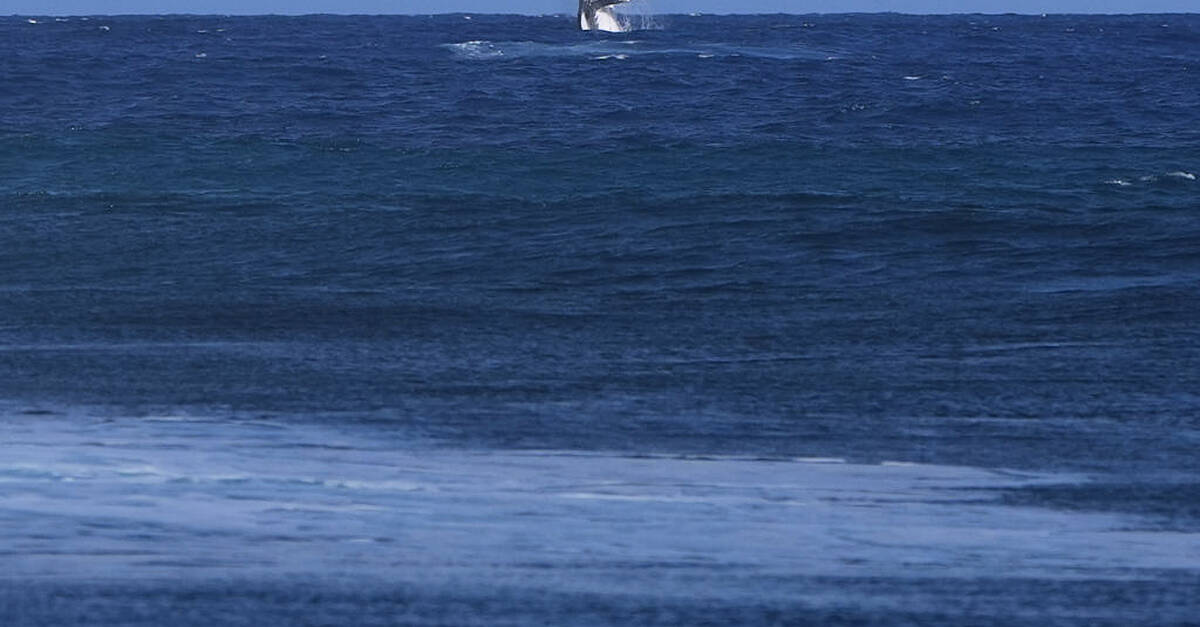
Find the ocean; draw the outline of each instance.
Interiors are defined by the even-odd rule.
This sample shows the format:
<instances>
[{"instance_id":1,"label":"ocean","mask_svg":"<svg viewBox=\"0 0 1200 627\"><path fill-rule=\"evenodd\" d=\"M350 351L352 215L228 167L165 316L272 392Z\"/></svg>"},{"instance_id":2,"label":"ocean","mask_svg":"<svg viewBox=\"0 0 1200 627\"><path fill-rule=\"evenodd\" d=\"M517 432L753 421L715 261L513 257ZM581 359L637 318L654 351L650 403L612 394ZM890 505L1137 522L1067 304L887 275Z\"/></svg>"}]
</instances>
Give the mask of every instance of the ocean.
<instances>
[{"instance_id":1,"label":"ocean","mask_svg":"<svg viewBox=\"0 0 1200 627\"><path fill-rule=\"evenodd\" d=\"M571 16L454 15L394 17L0 17L0 625L302 625L975 625L1071 626L1196 625L1200 611L1200 15L1077 16L893 15L641 16L630 33L579 33Z\"/></svg>"}]
</instances>

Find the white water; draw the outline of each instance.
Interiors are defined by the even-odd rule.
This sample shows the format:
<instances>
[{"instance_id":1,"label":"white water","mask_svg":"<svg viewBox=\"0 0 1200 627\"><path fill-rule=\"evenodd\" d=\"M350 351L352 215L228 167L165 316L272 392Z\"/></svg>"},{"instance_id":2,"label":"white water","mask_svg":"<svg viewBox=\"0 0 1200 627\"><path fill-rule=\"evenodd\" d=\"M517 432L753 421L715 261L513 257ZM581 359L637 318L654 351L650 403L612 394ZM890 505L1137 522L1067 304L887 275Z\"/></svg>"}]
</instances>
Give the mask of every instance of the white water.
<instances>
[{"instance_id":1,"label":"white water","mask_svg":"<svg viewBox=\"0 0 1200 627\"><path fill-rule=\"evenodd\" d=\"M777 47L732 46L721 44L701 44L686 46L665 45L657 42L632 39L603 38L566 44L555 44L527 41L499 41L477 40L442 45L458 59L476 61L487 61L541 58L595 58L606 55L646 56L669 56L713 58L736 58L741 57L763 59L827 62L833 59L828 51L795 46Z\"/></svg>"},{"instance_id":2,"label":"white water","mask_svg":"<svg viewBox=\"0 0 1200 627\"><path fill-rule=\"evenodd\" d=\"M1136 521L1118 516L1011 507L996 502L992 489L1083 480L1077 477L897 463L864 465L825 460L694 459L544 451L429 450L370 426L345 427L174 418L105 420L85 417L16 416L0 420L0 544L7 578L135 578L343 574L488 585L498 579L563 590L687 593L669 578L628 578L628 572L668 572L682 568L730 581L719 595L758 595L750 577L783 576L1127 578L1142 569L1191 568L1200 561L1198 534L1136 531Z\"/></svg>"}]
</instances>

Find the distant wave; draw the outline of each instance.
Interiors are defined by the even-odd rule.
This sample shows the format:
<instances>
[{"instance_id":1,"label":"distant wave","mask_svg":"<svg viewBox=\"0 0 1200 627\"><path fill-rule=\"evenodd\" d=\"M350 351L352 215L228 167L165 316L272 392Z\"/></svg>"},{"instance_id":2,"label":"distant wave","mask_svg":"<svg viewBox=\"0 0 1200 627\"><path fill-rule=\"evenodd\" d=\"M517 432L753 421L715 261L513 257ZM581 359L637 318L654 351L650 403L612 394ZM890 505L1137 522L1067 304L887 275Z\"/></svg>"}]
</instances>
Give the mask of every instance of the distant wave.
<instances>
[{"instance_id":1,"label":"distant wave","mask_svg":"<svg viewBox=\"0 0 1200 627\"><path fill-rule=\"evenodd\" d=\"M796 46L743 46L724 44L699 44L681 47L633 39L618 40L608 39L567 44L552 44L529 41L498 41L476 40L442 45L456 57L469 60L489 60L549 57L605 59L622 59L634 56L676 56L706 58L732 58L741 57L762 59L815 61L828 60L837 56L828 52Z\"/></svg>"},{"instance_id":2,"label":"distant wave","mask_svg":"<svg viewBox=\"0 0 1200 627\"><path fill-rule=\"evenodd\" d=\"M1132 187L1136 183L1153 185L1157 184L1161 185L1184 184L1197 181L1197 177L1195 173L1181 170L1176 170L1158 174L1144 175L1136 178L1136 180L1122 177L1105 180L1105 184L1120 187Z\"/></svg>"}]
</instances>

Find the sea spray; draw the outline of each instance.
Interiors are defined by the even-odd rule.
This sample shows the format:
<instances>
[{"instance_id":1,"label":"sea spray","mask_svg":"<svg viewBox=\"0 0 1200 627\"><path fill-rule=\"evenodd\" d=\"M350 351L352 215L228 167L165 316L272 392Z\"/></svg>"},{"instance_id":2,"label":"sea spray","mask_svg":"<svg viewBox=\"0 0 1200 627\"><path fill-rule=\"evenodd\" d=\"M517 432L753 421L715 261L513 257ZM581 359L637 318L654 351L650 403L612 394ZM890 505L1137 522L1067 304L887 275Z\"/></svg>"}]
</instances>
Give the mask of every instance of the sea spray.
<instances>
[{"instance_id":1,"label":"sea spray","mask_svg":"<svg viewBox=\"0 0 1200 627\"><path fill-rule=\"evenodd\" d=\"M653 0L635 0L624 6L622 11L627 30L662 30L663 27L660 18L655 12Z\"/></svg>"}]
</instances>

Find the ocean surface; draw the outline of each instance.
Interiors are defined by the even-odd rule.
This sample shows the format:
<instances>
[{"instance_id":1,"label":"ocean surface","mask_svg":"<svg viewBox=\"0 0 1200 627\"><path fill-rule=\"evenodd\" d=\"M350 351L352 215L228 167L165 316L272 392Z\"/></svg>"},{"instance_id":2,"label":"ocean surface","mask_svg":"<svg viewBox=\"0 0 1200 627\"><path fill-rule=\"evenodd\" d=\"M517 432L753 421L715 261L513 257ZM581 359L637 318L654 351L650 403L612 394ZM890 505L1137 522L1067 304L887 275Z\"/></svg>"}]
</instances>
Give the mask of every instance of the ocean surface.
<instances>
[{"instance_id":1,"label":"ocean surface","mask_svg":"<svg viewBox=\"0 0 1200 627\"><path fill-rule=\"evenodd\" d=\"M400 625L954 625L1101 626L1200 625L1200 15L1086 16L638 16L630 33L578 33L572 16L449 15L430 17L0 17L0 625L23 626Z\"/></svg>"}]
</instances>

